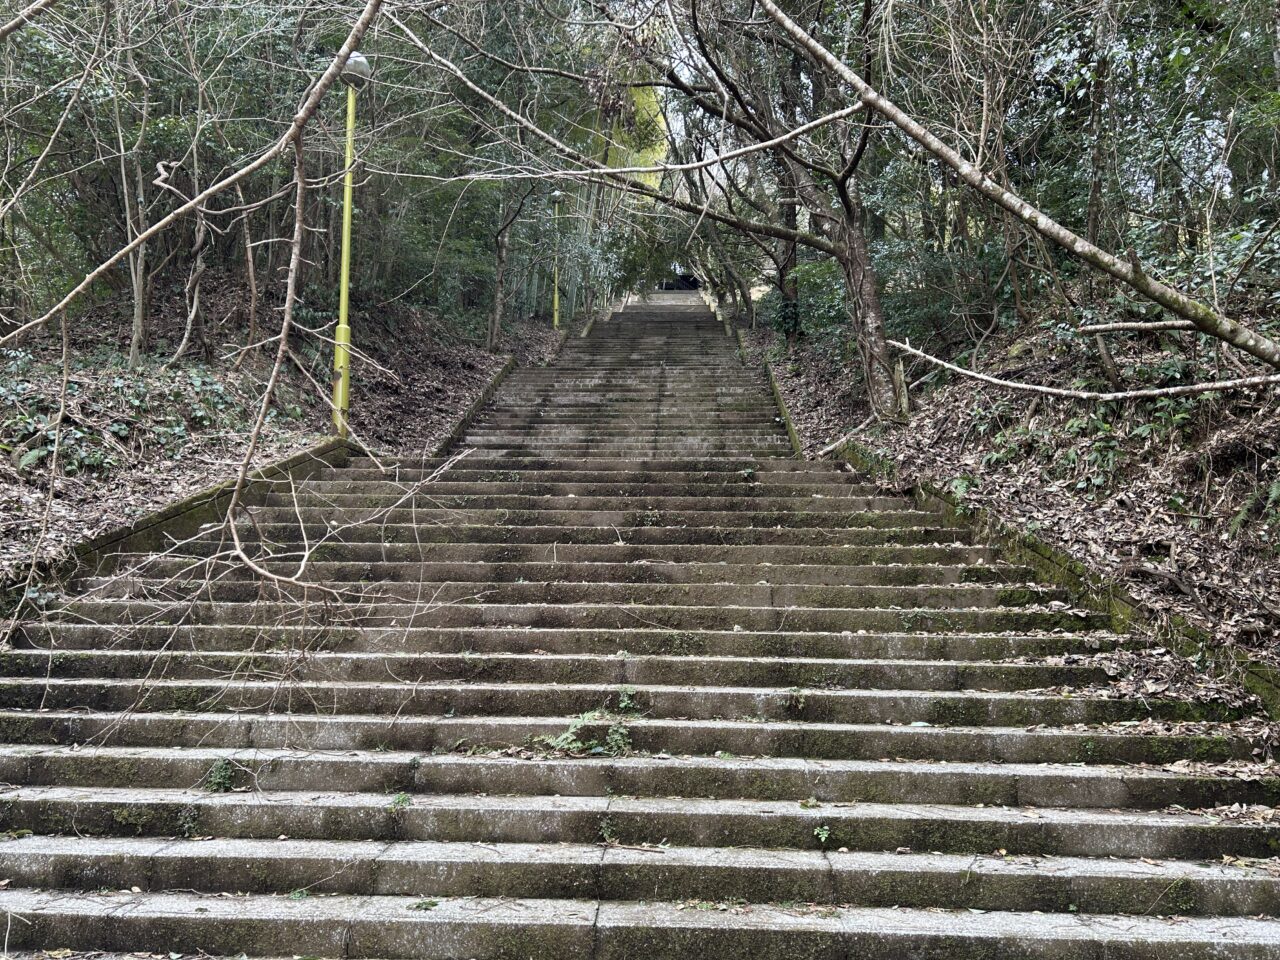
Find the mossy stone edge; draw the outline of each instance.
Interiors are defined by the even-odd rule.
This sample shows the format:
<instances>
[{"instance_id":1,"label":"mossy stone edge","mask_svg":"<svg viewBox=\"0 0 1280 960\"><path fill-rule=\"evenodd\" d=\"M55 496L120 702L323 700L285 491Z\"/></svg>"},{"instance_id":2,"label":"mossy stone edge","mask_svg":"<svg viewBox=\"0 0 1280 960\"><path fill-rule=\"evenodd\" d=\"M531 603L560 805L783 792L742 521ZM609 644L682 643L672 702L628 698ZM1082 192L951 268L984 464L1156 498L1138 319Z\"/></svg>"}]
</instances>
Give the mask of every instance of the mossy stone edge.
<instances>
[{"instance_id":1,"label":"mossy stone edge","mask_svg":"<svg viewBox=\"0 0 1280 960\"><path fill-rule=\"evenodd\" d=\"M1118 583L1095 572L1063 550L1007 523L986 509L965 506L932 478L913 482L912 495L922 508L931 509L975 529L983 539L1000 548L1012 562L1031 566L1044 581L1066 589L1078 604L1110 616L1113 631L1124 633L1141 630L1182 656L1203 656L1216 677L1238 680L1262 701L1269 717L1280 718L1280 671L1239 651L1215 646L1212 636L1177 614L1161 615L1136 599ZM843 460L866 475L894 482L901 480L897 464L875 451L848 438L830 456ZM802 448L770 364L765 363L779 412L798 457L803 458ZM746 345L740 328L737 332L740 352L746 363Z\"/></svg>"}]
</instances>

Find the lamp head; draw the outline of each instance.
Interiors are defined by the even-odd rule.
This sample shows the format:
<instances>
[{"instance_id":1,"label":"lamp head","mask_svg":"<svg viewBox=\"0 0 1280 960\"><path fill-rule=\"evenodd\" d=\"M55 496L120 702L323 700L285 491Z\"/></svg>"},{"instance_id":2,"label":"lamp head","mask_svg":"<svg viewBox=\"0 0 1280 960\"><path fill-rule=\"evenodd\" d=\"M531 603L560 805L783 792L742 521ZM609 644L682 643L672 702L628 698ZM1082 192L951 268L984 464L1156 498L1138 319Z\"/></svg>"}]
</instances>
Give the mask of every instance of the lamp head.
<instances>
[{"instance_id":1,"label":"lamp head","mask_svg":"<svg viewBox=\"0 0 1280 960\"><path fill-rule=\"evenodd\" d=\"M372 66L369 60L361 53L354 50L349 56L341 72L341 77L344 83L355 90L360 91L372 80Z\"/></svg>"}]
</instances>

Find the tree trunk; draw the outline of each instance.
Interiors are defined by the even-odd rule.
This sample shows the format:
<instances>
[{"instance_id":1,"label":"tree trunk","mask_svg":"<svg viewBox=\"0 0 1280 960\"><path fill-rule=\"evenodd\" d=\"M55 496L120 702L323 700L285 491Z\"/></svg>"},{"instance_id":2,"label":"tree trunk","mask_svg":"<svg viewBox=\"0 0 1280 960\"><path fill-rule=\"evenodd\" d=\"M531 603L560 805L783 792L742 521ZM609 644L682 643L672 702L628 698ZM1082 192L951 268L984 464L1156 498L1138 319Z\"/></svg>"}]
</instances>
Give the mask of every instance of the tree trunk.
<instances>
[{"instance_id":1,"label":"tree trunk","mask_svg":"<svg viewBox=\"0 0 1280 960\"><path fill-rule=\"evenodd\" d=\"M237 368L246 357L257 352L257 321L259 298L252 234L250 228L250 213L246 209L242 222L246 277L249 289L248 324L246 339L246 352L241 354L236 363ZM244 190L237 184L237 199L241 206L245 206Z\"/></svg>"},{"instance_id":2,"label":"tree trunk","mask_svg":"<svg viewBox=\"0 0 1280 960\"><path fill-rule=\"evenodd\" d=\"M843 231L843 247L847 254L839 259L846 287L846 300L863 363L868 399L873 415L881 419L896 419L905 408L906 398L898 396L886 341L884 312L878 291L878 285L866 238L865 224L866 216L856 182L850 182L848 192L849 204Z\"/></svg>"},{"instance_id":3,"label":"tree trunk","mask_svg":"<svg viewBox=\"0 0 1280 960\"><path fill-rule=\"evenodd\" d=\"M1280 0L1274 0L1273 9L1273 49L1272 54L1275 73L1274 80L1278 91L1280 88Z\"/></svg>"},{"instance_id":4,"label":"tree trunk","mask_svg":"<svg viewBox=\"0 0 1280 960\"><path fill-rule=\"evenodd\" d=\"M787 240L782 242L782 253L778 260L777 283L781 295L780 320L786 339L788 354L794 350L799 336L801 325L798 284L794 271L798 261L798 248L794 241ZM787 229L796 230L798 226L798 205L794 180L789 176L784 178L782 185L784 195L781 204L782 222Z\"/></svg>"},{"instance_id":5,"label":"tree trunk","mask_svg":"<svg viewBox=\"0 0 1280 960\"><path fill-rule=\"evenodd\" d=\"M1110 64L1110 0L1103 0L1095 18L1092 40L1096 71L1090 90L1091 98L1090 132L1092 140L1090 190L1087 207L1086 236L1090 243L1098 245L1100 241L1106 155L1104 115L1107 101ZM1089 282L1092 289L1092 275Z\"/></svg>"},{"instance_id":6,"label":"tree trunk","mask_svg":"<svg viewBox=\"0 0 1280 960\"><path fill-rule=\"evenodd\" d=\"M493 299L490 315L486 348L491 353L495 350L501 333L501 325L504 309L504 282L508 250L508 234L505 225L497 235L495 245L495 275Z\"/></svg>"},{"instance_id":7,"label":"tree trunk","mask_svg":"<svg viewBox=\"0 0 1280 960\"><path fill-rule=\"evenodd\" d=\"M1105 135L1108 128L1104 121L1108 92L1108 81L1110 65L1110 0L1103 0L1095 18L1092 42L1096 71L1091 87L1090 131L1092 139L1090 191L1087 208L1086 237L1089 243L1098 246L1100 242L1104 182L1107 153ZM1125 388L1107 343L1101 335L1095 335L1094 340L1101 368L1113 390L1119 391ZM1091 299L1096 291L1096 275L1089 272L1087 282Z\"/></svg>"}]
</instances>

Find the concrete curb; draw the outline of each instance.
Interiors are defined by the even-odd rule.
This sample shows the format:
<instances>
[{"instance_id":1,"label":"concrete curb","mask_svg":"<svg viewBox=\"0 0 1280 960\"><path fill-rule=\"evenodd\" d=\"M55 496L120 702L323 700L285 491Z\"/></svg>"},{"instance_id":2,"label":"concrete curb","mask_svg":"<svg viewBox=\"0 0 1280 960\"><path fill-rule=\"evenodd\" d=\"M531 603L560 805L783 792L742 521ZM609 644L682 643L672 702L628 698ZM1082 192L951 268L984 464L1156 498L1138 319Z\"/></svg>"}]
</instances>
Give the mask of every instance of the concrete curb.
<instances>
[{"instance_id":1,"label":"concrete curb","mask_svg":"<svg viewBox=\"0 0 1280 960\"><path fill-rule=\"evenodd\" d=\"M41 569L36 579L39 583L62 582L86 573L102 575L111 570L114 556L127 553L141 553L162 550L167 540L191 537L205 524L221 521L231 500L235 479L227 479L140 518L132 523L103 533L75 547L70 557ZM326 467L344 465L352 455L364 455L364 449L353 441L332 437L318 444L258 470L250 475L248 493L264 483L281 479L304 480ZM439 458L456 443L516 365L515 358L509 355L479 397L470 405L430 456ZM17 593L25 583L25 578L0 584L0 614L7 615L21 600ZM554 354L559 354L568 336L563 331Z\"/></svg>"},{"instance_id":2,"label":"concrete curb","mask_svg":"<svg viewBox=\"0 0 1280 960\"><path fill-rule=\"evenodd\" d=\"M1076 603L1109 616L1114 631L1124 633L1141 627L1183 657L1205 656L1215 676L1237 679L1264 703L1267 714L1280 719L1280 671L1243 653L1213 647L1212 637L1177 615L1161 617L1113 581L1094 572L1066 552L1009 524L989 511L966 506L938 484L928 479L912 483L911 494L922 508L939 512L950 522L972 527L979 541L999 546L1008 562L1030 566L1044 581L1067 589ZM901 482L897 464L855 441L847 440L830 455L851 464L865 474L892 482ZM804 459L804 452L770 363L764 363L778 408L798 458ZM736 331L740 355L747 363L746 342L740 329Z\"/></svg>"},{"instance_id":3,"label":"concrete curb","mask_svg":"<svg viewBox=\"0 0 1280 960\"><path fill-rule=\"evenodd\" d=\"M805 459L804 450L775 376L772 367L766 360L761 365L768 378L774 400L784 425L796 459ZM735 331L739 354L744 364L749 365L747 349L743 332L741 328L736 328Z\"/></svg>"},{"instance_id":4,"label":"concrete curb","mask_svg":"<svg viewBox=\"0 0 1280 960\"><path fill-rule=\"evenodd\" d=\"M449 434L433 451L430 456L434 458L443 456L461 439L476 417L492 398L494 394L518 363L513 355L508 357L478 397L472 402L455 423ZM558 354L565 341L563 332L552 357Z\"/></svg>"},{"instance_id":5,"label":"concrete curb","mask_svg":"<svg viewBox=\"0 0 1280 960\"><path fill-rule=\"evenodd\" d=\"M1184 657L1206 656L1215 675L1239 679L1249 691L1263 701L1269 716L1280 717L1280 674L1269 665L1252 659L1247 654L1215 648L1212 637L1176 614L1162 617L1115 582L1095 572L1063 550L1012 526L986 509L967 507L931 479L914 482L912 492L921 507L937 510L950 520L962 522L974 528L980 539L999 545L1009 562L1030 566L1040 578L1069 590L1078 603L1108 615L1116 632L1127 632L1140 627ZM848 440L832 454L866 473L897 481L900 477L896 464L855 441Z\"/></svg>"},{"instance_id":6,"label":"concrete curb","mask_svg":"<svg viewBox=\"0 0 1280 960\"><path fill-rule=\"evenodd\" d=\"M722 323L726 337L734 337L736 328L734 324L737 318L731 318L729 314L723 311L720 300L708 289L703 288L700 292L704 301Z\"/></svg>"},{"instance_id":7,"label":"concrete curb","mask_svg":"<svg viewBox=\"0 0 1280 960\"><path fill-rule=\"evenodd\" d=\"M100 574L109 570L115 555L161 550L168 539L182 539L194 535L203 525L220 520L231 500L235 485L234 478L225 480L142 517L127 525L107 531L76 546L69 558L39 567L36 583L63 582L78 574L88 571ZM264 484L282 479L306 479L325 467L342 465L353 454L363 453L362 448L353 442L334 437L253 472L248 479L247 493ZM0 584L0 613L16 608L21 599L15 592L25 583L24 579Z\"/></svg>"}]
</instances>

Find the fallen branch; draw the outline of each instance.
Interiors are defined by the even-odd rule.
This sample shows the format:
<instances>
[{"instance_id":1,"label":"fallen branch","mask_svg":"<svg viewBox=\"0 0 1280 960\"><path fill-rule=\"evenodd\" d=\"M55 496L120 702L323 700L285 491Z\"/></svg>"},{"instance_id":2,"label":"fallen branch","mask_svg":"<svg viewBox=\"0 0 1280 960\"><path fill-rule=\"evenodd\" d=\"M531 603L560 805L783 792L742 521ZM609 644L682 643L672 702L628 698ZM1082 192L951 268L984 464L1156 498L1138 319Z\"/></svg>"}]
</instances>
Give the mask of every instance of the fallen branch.
<instances>
[{"instance_id":1,"label":"fallen branch","mask_svg":"<svg viewBox=\"0 0 1280 960\"><path fill-rule=\"evenodd\" d=\"M874 422L875 417L868 417L851 430L836 440L822 448L817 453L817 457L825 457L852 439L852 438Z\"/></svg>"},{"instance_id":2,"label":"fallen branch","mask_svg":"<svg viewBox=\"0 0 1280 960\"><path fill-rule=\"evenodd\" d=\"M1020 383L997 378L950 363L925 353L907 344L887 339L888 345L934 365L990 385L1021 392L1083 400L1108 401L1182 396L1280 384L1280 374L1266 375L1229 380L1162 388L1151 388L1114 392L1087 391Z\"/></svg>"},{"instance_id":3,"label":"fallen branch","mask_svg":"<svg viewBox=\"0 0 1280 960\"><path fill-rule=\"evenodd\" d=\"M1140 322L1120 322L1081 327L1076 331L1083 335L1091 335L1118 332L1141 332L1190 331L1198 328L1190 321L1182 320L1172 321Z\"/></svg>"}]
</instances>

